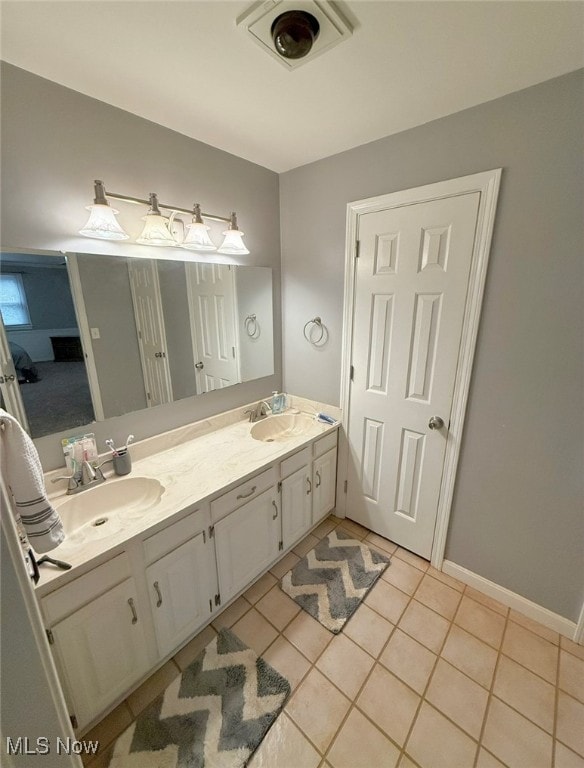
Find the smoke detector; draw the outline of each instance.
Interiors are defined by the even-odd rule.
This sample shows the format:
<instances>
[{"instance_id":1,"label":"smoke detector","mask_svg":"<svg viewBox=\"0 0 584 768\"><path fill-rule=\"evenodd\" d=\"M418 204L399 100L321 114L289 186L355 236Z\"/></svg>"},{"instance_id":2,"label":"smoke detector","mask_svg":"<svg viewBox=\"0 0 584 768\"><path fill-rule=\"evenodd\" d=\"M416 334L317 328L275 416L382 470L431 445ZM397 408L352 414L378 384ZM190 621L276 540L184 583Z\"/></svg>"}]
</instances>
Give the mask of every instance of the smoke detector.
<instances>
[{"instance_id":1,"label":"smoke detector","mask_svg":"<svg viewBox=\"0 0 584 768\"><path fill-rule=\"evenodd\" d=\"M236 19L236 24L271 56L287 69L291 70L317 57L350 37L353 29L334 4L326 0L261 0L252 5Z\"/></svg>"}]
</instances>

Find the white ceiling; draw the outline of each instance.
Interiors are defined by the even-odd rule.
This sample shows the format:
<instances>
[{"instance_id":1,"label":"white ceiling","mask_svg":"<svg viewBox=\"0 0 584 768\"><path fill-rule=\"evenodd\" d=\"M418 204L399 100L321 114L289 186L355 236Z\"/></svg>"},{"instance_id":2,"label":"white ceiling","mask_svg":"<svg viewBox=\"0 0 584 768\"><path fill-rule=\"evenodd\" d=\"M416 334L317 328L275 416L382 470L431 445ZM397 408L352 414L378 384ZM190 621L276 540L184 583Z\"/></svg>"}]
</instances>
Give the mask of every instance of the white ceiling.
<instances>
[{"instance_id":1,"label":"white ceiling","mask_svg":"<svg viewBox=\"0 0 584 768\"><path fill-rule=\"evenodd\" d=\"M1 55L4 60L73 89L280 172L429 121L574 70L584 66L584 2L487 2L469 0L428 2L381 0L336 3L356 27L351 39L294 71L287 71L236 28L235 19L251 2L107 0L40 1L8 0L0 4L2 19Z\"/></svg>"}]
</instances>

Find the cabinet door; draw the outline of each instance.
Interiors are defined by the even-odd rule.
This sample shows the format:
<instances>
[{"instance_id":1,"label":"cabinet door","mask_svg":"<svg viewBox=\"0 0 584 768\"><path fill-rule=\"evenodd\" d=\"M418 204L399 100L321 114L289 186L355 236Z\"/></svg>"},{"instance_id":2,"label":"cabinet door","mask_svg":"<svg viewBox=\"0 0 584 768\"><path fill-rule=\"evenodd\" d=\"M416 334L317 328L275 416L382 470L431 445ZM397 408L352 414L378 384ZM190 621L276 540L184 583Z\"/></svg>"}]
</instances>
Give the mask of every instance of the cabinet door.
<instances>
[{"instance_id":1,"label":"cabinet door","mask_svg":"<svg viewBox=\"0 0 584 768\"><path fill-rule=\"evenodd\" d=\"M146 672L150 665L148 656L143 624L138 607L134 580L129 578L52 627L56 653L65 678L70 698L80 729L103 711L118 696L123 693Z\"/></svg>"},{"instance_id":2,"label":"cabinet door","mask_svg":"<svg viewBox=\"0 0 584 768\"><path fill-rule=\"evenodd\" d=\"M230 598L249 584L254 578L278 557L281 527L279 501L279 494L274 486L216 523L214 527L217 564L221 602L226 603Z\"/></svg>"},{"instance_id":3,"label":"cabinet door","mask_svg":"<svg viewBox=\"0 0 584 768\"><path fill-rule=\"evenodd\" d=\"M282 514L282 531L283 549L287 549L293 544L310 528L312 520L312 500L311 495L312 483L309 466L307 465L302 467L289 477L282 481L281 492Z\"/></svg>"},{"instance_id":4,"label":"cabinet door","mask_svg":"<svg viewBox=\"0 0 584 768\"><path fill-rule=\"evenodd\" d=\"M338 449L334 448L313 461L313 512L312 523L316 523L332 510L335 506L337 450Z\"/></svg>"},{"instance_id":5,"label":"cabinet door","mask_svg":"<svg viewBox=\"0 0 584 768\"><path fill-rule=\"evenodd\" d=\"M210 614L209 600L213 597L210 575L214 567L208 556L209 549L205 536L202 532L148 567L146 573L153 616L158 645L161 658L175 649L201 626Z\"/></svg>"}]
</instances>

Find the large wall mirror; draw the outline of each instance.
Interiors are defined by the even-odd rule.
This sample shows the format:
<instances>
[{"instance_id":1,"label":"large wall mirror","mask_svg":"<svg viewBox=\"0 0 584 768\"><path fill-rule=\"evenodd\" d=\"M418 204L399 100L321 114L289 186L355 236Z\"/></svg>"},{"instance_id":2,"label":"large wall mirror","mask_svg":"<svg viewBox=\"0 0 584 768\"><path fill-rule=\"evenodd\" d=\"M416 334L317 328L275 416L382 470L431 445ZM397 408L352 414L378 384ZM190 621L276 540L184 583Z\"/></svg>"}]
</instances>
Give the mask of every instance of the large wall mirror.
<instances>
[{"instance_id":1,"label":"large wall mirror","mask_svg":"<svg viewBox=\"0 0 584 768\"><path fill-rule=\"evenodd\" d=\"M272 275L271 268L83 254L52 255L4 252L0 254L0 350L1 364L0 389L3 407L14 413L23 407L30 434L34 438L83 426L98 421L274 374Z\"/></svg>"}]
</instances>

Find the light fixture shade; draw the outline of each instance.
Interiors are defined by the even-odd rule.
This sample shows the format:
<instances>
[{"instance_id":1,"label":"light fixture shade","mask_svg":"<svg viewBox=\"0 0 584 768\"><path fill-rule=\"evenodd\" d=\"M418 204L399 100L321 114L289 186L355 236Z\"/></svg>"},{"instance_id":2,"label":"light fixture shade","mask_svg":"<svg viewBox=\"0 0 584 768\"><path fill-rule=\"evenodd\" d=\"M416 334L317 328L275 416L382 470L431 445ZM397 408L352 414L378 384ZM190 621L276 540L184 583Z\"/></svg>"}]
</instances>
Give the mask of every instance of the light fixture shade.
<instances>
[{"instance_id":1,"label":"light fixture shade","mask_svg":"<svg viewBox=\"0 0 584 768\"><path fill-rule=\"evenodd\" d=\"M94 204L85 207L91 212L89 218L84 228L78 231L80 234L87 237L105 240L124 240L129 238L129 235L122 229L115 216L119 212L107 204Z\"/></svg>"},{"instance_id":2,"label":"light fixture shade","mask_svg":"<svg viewBox=\"0 0 584 768\"><path fill-rule=\"evenodd\" d=\"M217 252L221 254L232 255L245 255L250 253L243 242L242 237L244 233L236 229L230 229L223 232L224 240Z\"/></svg>"},{"instance_id":3,"label":"light fixture shade","mask_svg":"<svg viewBox=\"0 0 584 768\"><path fill-rule=\"evenodd\" d=\"M143 219L145 222L144 228L139 238L135 241L140 244L154 246L168 246L173 247L178 245L171 233L168 225L169 219L158 213L148 213Z\"/></svg>"},{"instance_id":4,"label":"light fixture shade","mask_svg":"<svg viewBox=\"0 0 584 768\"><path fill-rule=\"evenodd\" d=\"M208 234L209 227L202 222L194 222L186 226L187 234L181 246L183 248L196 251L207 252L217 251L217 247L212 242Z\"/></svg>"}]
</instances>

